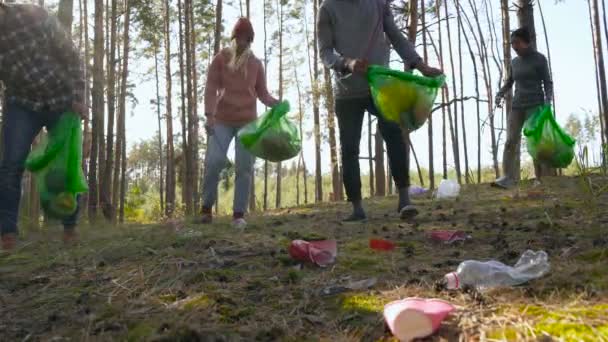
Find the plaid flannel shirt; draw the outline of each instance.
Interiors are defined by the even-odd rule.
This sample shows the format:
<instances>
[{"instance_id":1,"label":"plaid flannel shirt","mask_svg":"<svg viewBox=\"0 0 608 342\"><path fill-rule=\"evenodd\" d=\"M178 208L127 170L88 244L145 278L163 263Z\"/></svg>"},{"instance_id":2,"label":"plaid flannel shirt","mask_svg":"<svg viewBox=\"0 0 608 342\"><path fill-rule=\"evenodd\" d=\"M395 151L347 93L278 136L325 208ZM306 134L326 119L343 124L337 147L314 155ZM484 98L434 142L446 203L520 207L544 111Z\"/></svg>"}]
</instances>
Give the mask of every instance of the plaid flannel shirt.
<instances>
[{"instance_id":1,"label":"plaid flannel shirt","mask_svg":"<svg viewBox=\"0 0 608 342\"><path fill-rule=\"evenodd\" d=\"M84 95L85 83L81 58L70 37L62 28L56 17L49 15L43 8L32 5L6 5L0 4L4 13L0 22L0 80L5 84L7 100L35 111L57 111L61 112L71 110L74 102L84 103Z\"/></svg>"}]
</instances>

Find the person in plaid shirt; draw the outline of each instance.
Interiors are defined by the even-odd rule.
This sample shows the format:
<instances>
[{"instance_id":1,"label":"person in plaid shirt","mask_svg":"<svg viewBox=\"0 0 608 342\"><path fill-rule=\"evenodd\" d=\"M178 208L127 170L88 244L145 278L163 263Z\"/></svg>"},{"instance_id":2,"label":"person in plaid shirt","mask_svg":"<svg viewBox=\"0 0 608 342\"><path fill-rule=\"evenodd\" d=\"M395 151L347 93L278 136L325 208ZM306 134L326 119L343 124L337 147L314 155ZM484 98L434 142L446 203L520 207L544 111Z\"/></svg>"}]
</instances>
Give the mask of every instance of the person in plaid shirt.
<instances>
[{"instance_id":1,"label":"person in plaid shirt","mask_svg":"<svg viewBox=\"0 0 608 342\"><path fill-rule=\"evenodd\" d=\"M0 3L0 80L5 86L5 106L2 119L2 159L0 163L0 224L3 249L9 250L14 248L16 240L19 205L21 198L21 185L25 161L35 138L43 127L52 127L63 112L72 111L85 116L84 96L85 82L81 59L69 36L62 28L56 17L49 15L43 8L32 5L9 5ZM74 239L77 214L64 222L64 241L69 242Z\"/></svg>"}]
</instances>

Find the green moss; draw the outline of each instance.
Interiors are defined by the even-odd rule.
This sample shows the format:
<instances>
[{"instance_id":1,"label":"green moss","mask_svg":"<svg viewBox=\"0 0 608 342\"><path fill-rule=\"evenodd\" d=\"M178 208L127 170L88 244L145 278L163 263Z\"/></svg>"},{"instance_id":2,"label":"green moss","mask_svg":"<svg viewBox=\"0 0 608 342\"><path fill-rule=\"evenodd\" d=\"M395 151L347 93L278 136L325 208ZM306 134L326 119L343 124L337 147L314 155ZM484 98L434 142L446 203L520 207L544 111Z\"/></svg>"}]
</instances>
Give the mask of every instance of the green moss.
<instances>
[{"instance_id":1,"label":"green moss","mask_svg":"<svg viewBox=\"0 0 608 342\"><path fill-rule=\"evenodd\" d=\"M132 342L143 341L155 334L156 329L150 325L145 323L141 323L129 329L127 336L127 341Z\"/></svg>"},{"instance_id":2,"label":"green moss","mask_svg":"<svg viewBox=\"0 0 608 342\"><path fill-rule=\"evenodd\" d=\"M603 304L587 307L582 306L580 307L572 307L559 310L552 310L537 306L524 306L519 309L520 313L536 318L543 319L552 319L556 320L567 319L577 319L584 320L608 317L608 304Z\"/></svg>"},{"instance_id":3,"label":"green moss","mask_svg":"<svg viewBox=\"0 0 608 342\"><path fill-rule=\"evenodd\" d=\"M534 326L535 333L539 335L545 334L565 340L578 341L596 341L601 340L599 337L608 338L608 325L601 326L596 328L578 323L574 323L556 322L552 323L546 322L548 323L541 323Z\"/></svg>"},{"instance_id":4,"label":"green moss","mask_svg":"<svg viewBox=\"0 0 608 342\"><path fill-rule=\"evenodd\" d=\"M218 311L221 317L220 320L225 323L234 323L242 320L247 318L251 316L255 313L255 309L250 307L238 309L234 309L228 306L224 305L219 308Z\"/></svg>"},{"instance_id":5,"label":"green moss","mask_svg":"<svg viewBox=\"0 0 608 342\"><path fill-rule=\"evenodd\" d=\"M339 267L353 271L368 271L376 269L381 262L376 258L372 257L356 257L352 256L350 257L344 257L340 258Z\"/></svg>"},{"instance_id":6,"label":"green moss","mask_svg":"<svg viewBox=\"0 0 608 342\"><path fill-rule=\"evenodd\" d=\"M177 296L173 294L168 294L164 295L159 296L159 300L163 303L168 304L173 303L177 301Z\"/></svg>"},{"instance_id":7,"label":"green moss","mask_svg":"<svg viewBox=\"0 0 608 342\"><path fill-rule=\"evenodd\" d=\"M506 328L503 330L499 330L490 332L487 337L489 338L487 339L498 340L504 340L513 341L518 339L518 335L516 330L512 328Z\"/></svg>"},{"instance_id":8,"label":"green moss","mask_svg":"<svg viewBox=\"0 0 608 342\"><path fill-rule=\"evenodd\" d=\"M187 310L191 310L207 308L211 306L213 302L212 301L208 296L203 294L203 295L196 296L188 299L184 301L183 305L183 309Z\"/></svg>"},{"instance_id":9,"label":"green moss","mask_svg":"<svg viewBox=\"0 0 608 342\"><path fill-rule=\"evenodd\" d=\"M360 312L368 313L373 312L382 312L386 303L386 301L381 298L377 296L367 295L350 295L352 296L347 296L342 299L341 309L345 311Z\"/></svg>"},{"instance_id":10,"label":"green moss","mask_svg":"<svg viewBox=\"0 0 608 342\"><path fill-rule=\"evenodd\" d=\"M589 263L598 263L608 261L608 250L604 249L596 249L589 251L579 256L578 257L579 260Z\"/></svg>"}]
</instances>

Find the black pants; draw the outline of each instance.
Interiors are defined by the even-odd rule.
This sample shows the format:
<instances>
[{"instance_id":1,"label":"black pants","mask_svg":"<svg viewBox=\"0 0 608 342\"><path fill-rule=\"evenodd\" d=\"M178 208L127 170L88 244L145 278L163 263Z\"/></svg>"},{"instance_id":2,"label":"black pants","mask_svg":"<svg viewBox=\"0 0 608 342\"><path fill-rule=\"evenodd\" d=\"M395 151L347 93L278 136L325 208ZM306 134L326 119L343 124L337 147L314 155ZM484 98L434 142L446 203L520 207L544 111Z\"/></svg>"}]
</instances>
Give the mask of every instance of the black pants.
<instances>
[{"instance_id":1,"label":"black pants","mask_svg":"<svg viewBox=\"0 0 608 342\"><path fill-rule=\"evenodd\" d=\"M359 158L361 134L365 111L377 117L381 134L386 144L391 171L397 188L401 189L409 187L409 176L408 161L409 155L404 142L401 129L397 124L386 121L379 114L371 98L358 98L354 99L337 99L335 107L339 126L343 172L343 180L349 202L362 200Z\"/></svg>"}]
</instances>

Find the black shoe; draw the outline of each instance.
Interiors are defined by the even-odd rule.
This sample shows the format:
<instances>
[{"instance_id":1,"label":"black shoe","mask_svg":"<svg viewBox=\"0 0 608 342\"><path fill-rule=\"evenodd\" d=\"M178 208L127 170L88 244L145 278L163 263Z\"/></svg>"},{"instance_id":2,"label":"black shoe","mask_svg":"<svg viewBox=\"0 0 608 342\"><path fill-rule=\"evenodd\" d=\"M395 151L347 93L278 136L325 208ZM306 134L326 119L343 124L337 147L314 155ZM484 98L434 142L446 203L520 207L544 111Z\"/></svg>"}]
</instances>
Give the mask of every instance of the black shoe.
<instances>
[{"instance_id":1,"label":"black shoe","mask_svg":"<svg viewBox=\"0 0 608 342\"><path fill-rule=\"evenodd\" d=\"M366 213L352 213L351 215L341 221L344 223L354 223L363 222L367 221L367 216L364 214Z\"/></svg>"},{"instance_id":2,"label":"black shoe","mask_svg":"<svg viewBox=\"0 0 608 342\"><path fill-rule=\"evenodd\" d=\"M400 218L403 220L408 220L412 219L418 215L419 213L415 206L411 205L407 205L400 210Z\"/></svg>"}]
</instances>

